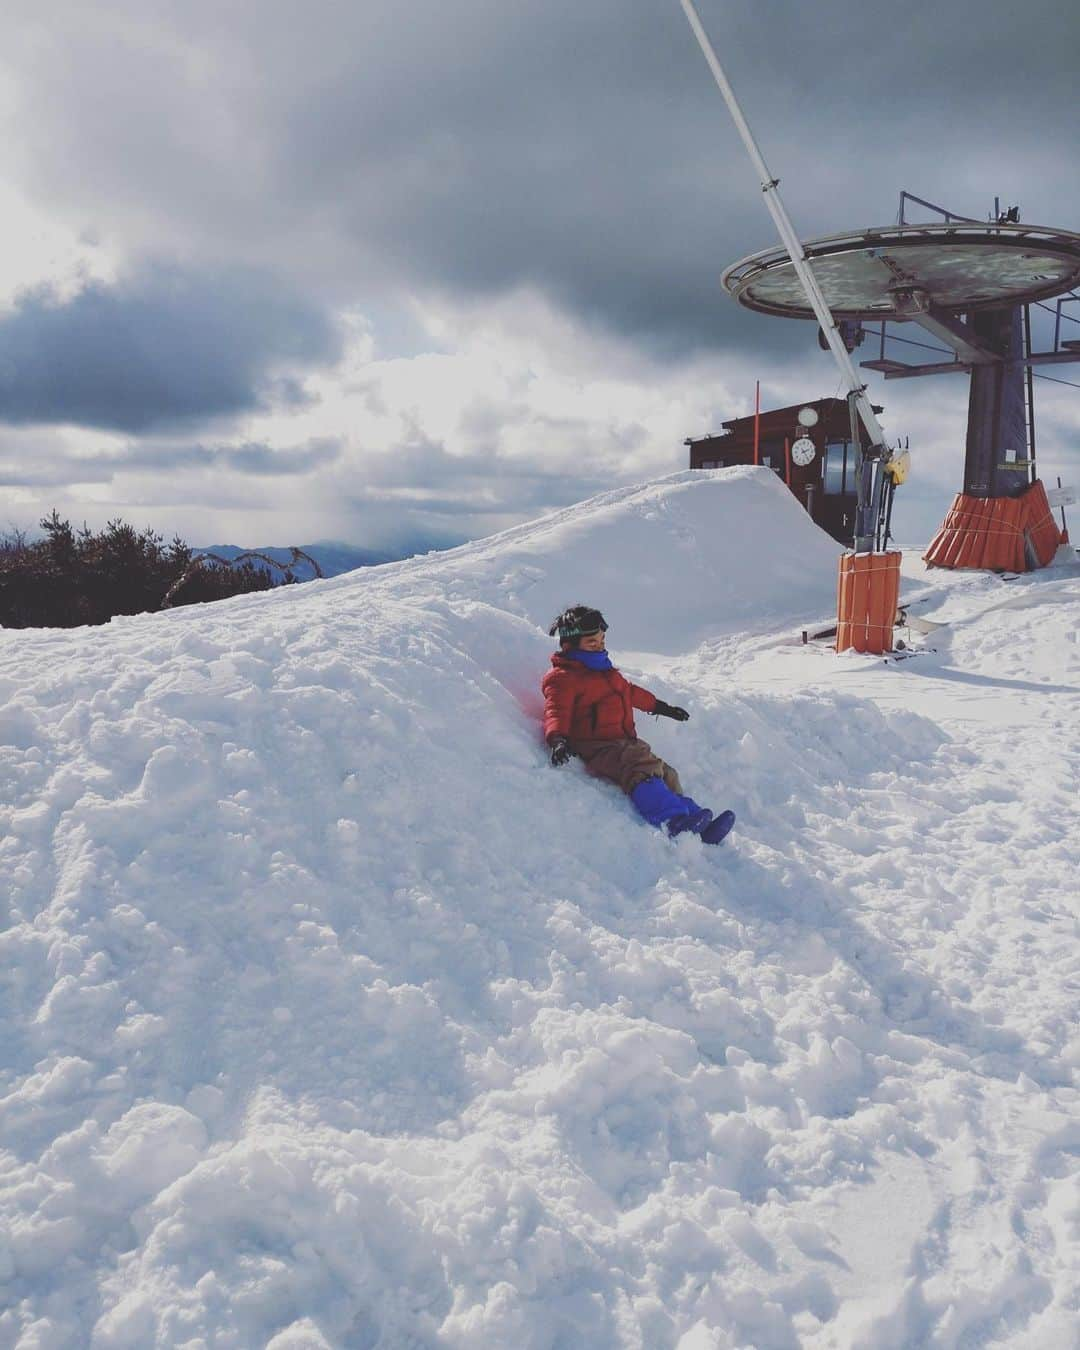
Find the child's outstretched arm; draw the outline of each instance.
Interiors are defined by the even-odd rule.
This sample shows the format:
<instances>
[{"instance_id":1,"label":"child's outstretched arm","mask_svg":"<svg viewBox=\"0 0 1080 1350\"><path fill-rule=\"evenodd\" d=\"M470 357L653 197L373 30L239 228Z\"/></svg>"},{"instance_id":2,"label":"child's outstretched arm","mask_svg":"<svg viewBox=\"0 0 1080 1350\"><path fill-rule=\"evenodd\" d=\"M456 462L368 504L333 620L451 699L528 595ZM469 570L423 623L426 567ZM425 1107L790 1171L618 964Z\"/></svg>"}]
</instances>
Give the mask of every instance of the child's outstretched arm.
<instances>
[{"instance_id":1,"label":"child's outstretched arm","mask_svg":"<svg viewBox=\"0 0 1080 1350\"><path fill-rule=\"evenodd\" d=\"M632 706L637 710L648 713L654 712L657 701L656 697L649 691L628 681Z\"/></svg>"},{"instance_id":2,"label":"child's outstretched arm","mask_svg":"<svg viewBox=\"0 0 1080 1350\"><path fill-rule=\"evenodd\" d=\"M682 722L689 720L690 713L681 707L670 705L657 698L653 711L654 715L668 717L674 720Z\"/></svg>"},{"instance_id":3,"label":"child's outstretched arm","mask_svg":"<svg viewBox=\"0 0 1080 1350\"><path fill-rule=\"evenodd\" d=\"M659 699L649 691L630 683L631 701L635 709L658 716L665 716L678 721L685 721L689 719L689 713L683 708L670 705Z\"/></svg>"}]
</instances>

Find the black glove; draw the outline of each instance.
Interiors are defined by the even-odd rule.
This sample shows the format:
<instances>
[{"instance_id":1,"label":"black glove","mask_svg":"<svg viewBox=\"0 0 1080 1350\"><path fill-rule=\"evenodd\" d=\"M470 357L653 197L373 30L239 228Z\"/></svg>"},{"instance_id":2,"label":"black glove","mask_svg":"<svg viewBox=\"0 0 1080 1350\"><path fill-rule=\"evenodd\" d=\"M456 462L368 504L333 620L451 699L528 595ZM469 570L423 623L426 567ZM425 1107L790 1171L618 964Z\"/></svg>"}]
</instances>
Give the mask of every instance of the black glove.
<instances>
[{"instance_id":1,"label":"black glove","mask_svg":"<svg viewBox=\"0 0 1080 1350\"><path fill-rule=\"evenodd\" d=\"M667 717L680 722L686 722L689 718L689 712L682 708L670 705L658 699L657 698L653 712L655 715Z\"/></svg>"},{"instance_id":2,"label":"black glove","mask_svg":"<svg viewBox=\"0 0 1080 1350\"><path fill-rule=\"evenodd\" d=\"M553 767L560 767L569 761L573 754L565 737L555 737L550 744L550 762Z\"/></svg>"}]
</instances>

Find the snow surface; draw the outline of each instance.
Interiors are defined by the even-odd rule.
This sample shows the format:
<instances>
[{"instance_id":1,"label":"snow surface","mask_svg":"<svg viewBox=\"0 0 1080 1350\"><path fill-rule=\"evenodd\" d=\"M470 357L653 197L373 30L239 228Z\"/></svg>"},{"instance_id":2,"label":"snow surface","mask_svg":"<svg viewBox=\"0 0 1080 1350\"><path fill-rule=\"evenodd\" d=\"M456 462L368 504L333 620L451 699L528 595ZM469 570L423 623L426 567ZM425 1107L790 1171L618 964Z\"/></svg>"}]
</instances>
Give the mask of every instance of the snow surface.
<instances>
[{"instance_id":1,"label":"snow surface","mask_svg":"<svg viewBox=\"0 0 1080 1350\"><path fill-rule=\"evenodd\" d=\"M1076 786L1080 769L1080 571L1074 560L1017 580L905 568L911 611L946 623L899 664L800 644L797 630L833 613L837 551L767 469L685 473L608 494L478 544L299 587L79 630L0 632L0 1346L269 1348L282 1350L472 1347L713 1350L717 1347L1075 1347L1080 1299ZM536 723L553 613L579 600L604 608L612 651L630 675L692 712L688 725L642 718L640 729L707 805L736 809L740 824L720 850L650 830L615 789L547 763Z\"/></svg>"}]
</instances>

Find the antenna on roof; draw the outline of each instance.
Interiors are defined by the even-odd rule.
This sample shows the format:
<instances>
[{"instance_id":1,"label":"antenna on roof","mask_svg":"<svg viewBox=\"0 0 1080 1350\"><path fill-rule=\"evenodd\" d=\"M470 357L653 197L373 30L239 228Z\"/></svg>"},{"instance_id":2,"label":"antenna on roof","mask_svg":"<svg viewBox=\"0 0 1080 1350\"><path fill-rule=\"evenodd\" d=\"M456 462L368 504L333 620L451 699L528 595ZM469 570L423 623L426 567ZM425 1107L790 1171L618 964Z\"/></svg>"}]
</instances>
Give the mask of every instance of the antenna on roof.
<instances>
[{"instance_id":1,"label":"antenna on roof","mask_svg":"<svg viewBox=\"0 0 1080 1350\"><path fill-rule=\"evenodd\" d=\"M866 387L852 362L839 326L834 319L778 192L779 179L771 175L714 49L691 0L679 0L757 173L766 204L796 272L800 284L840 370L851 403L869 434L870 446L863 456L859 474L854 546L857 553L873 552L879 519L884 477L879 468L889 456L882 431L866 393Z\"/></svg>"}]
</instances>

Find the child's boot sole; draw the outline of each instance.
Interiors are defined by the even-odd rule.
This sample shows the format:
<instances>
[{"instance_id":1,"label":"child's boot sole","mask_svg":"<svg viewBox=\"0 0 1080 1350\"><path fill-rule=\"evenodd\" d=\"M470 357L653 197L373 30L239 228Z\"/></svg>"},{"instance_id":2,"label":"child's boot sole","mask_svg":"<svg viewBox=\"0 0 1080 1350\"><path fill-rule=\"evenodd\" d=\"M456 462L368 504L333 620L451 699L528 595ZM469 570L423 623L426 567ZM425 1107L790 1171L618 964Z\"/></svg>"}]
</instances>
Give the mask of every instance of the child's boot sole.
<instances>
[{"instance_id":1,"label":"child's boot sole","mask_svg":"<svg viewBox=\"0 0 1080 1350\"><path fill-rule=\"evenodd\" d=\"M735 823L736 818L734 812L730 810L725 810L712 821L701 833L701 838L704 843L711 844L719 844L730 832Z\"/></svg>"}]
</instances>

